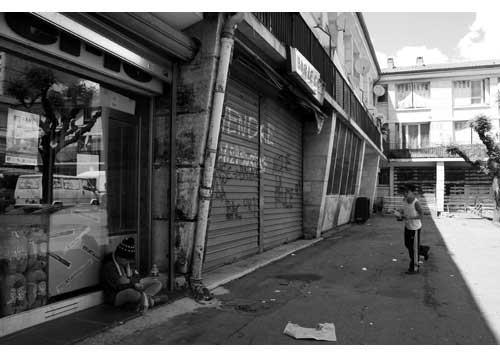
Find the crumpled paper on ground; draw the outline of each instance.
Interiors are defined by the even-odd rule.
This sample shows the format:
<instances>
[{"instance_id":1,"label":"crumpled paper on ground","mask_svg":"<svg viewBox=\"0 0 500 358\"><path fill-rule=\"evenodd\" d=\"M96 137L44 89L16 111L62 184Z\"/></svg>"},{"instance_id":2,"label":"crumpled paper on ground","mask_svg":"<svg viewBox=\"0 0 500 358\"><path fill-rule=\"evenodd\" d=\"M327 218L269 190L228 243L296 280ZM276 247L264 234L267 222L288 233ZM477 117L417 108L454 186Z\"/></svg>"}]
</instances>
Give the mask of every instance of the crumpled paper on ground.
<instances>
[{"instance_id":1,"label":"crumpled paper on ground","mask_svg":"<svg viewBox=\"0 0 500 358\"><path fill-rule=\"evenodd\" d=\"M285 328L283 333L297 339L311 339L329 341L336 341L336 336L335 327L333 323L319 323L316 328L306 328L290 322L288 322Z\"/></svg>"}]
</instances>

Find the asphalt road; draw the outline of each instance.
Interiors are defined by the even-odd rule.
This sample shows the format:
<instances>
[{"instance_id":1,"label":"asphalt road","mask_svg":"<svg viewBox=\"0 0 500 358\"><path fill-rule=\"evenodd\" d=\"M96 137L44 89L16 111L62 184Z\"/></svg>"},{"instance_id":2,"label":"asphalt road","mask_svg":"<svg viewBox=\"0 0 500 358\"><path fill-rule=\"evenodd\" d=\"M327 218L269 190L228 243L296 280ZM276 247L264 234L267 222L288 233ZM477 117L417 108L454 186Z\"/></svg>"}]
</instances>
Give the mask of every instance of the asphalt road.
<instances>
[{"instance_id":1,"label":"asphalt road","mask_svg":"<svg viewBox=\"0 0 500 358\"><path fill-rule=\"evenodd\" d=\"M423 241L431 246L431 257L422 266L419 275L408 275L404 273L408 266L407 253L403 245L403 228L401 223L390 217L376 217L361 225L355 225L341 233L217 289L219 305L178 316L165 323L134 332L115 343L138 344L333 344L327 341L297 340L282 333L288 321L307 327L314 327L319 323L330 322L335 324L337 340L334 344L497 344L455 263L432 220L426 217L422 234Z\"/></svg>"}]
</instances>

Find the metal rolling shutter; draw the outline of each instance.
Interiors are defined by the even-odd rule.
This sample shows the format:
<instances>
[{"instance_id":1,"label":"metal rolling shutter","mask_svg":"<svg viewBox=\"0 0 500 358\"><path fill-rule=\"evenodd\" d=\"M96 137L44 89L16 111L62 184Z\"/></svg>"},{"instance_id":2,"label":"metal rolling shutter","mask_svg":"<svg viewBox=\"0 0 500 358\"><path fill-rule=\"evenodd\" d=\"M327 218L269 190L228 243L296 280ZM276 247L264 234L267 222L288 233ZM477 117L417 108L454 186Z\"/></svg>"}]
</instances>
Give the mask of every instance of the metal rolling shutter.
<instances>
[{"instance_id":1,"label":"metal rolling shutter","mask_svg":"<svg viewBox=\"0 0 500 358\"><path fill-rule=\"evenodd\" d=\"M247 88L231 80L228 83L215 171L211 207L208 225L206 257L204 266L206 270L236 261L238 259L258 252L259 216L259 128L258 117L259 99L257 95Z\"/></svg>"},{"instance_id":2,"label":"metal rolling shutter","mask_svg":"<svg viewBox=\"0 0 500 358\"><path fill-rule=\"evenodd\" d=\"M487 175L480 173L473 169L464 166L459 167L445 166L445 196L444 198L445 210L449 211L464 210L469 207L474 206L478 203L483 203L483 208L493 205L493 195L491 191L491 180Z\"/></svg>"},{"instance_id":3,"label":"metal rolling shutter","mask_svg":"<svg viewBox=\"0 0 500 358\"><path fill-rule=\"evenodd\" d=\"M430 167L396 167L394 171L395 176L394 181L395 191L400 194L403 188L407 184L411 184L415 185L420 196L419 198L425 213L435 209L436 201L435 202L436 182L436 170L434 166Z\"/></svg>"},{"instance_id":4,"label":"metal rolling shutter","mask_svg":"<svg viewBox=\"0 0 500 358\"><path fill-rule=\"evenodd\" d=\"M262 139L261 150L264 169L263 180L264 204L262 223L262 239L264 250L271 248L285 242L296 240L302 236L302 123L293 113L275 100L266 99L261 102L261 125Z\"/></svg>"}]
</instances>

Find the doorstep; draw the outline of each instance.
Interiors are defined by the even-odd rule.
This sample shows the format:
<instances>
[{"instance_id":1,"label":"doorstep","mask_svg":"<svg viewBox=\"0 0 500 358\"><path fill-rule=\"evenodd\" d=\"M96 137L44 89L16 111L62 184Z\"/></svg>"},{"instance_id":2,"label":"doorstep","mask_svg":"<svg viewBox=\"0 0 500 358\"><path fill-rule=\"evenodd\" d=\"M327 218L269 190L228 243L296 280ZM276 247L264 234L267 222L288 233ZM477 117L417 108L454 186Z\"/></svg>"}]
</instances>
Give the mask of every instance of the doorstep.
<instances>
[{"instance_id":1,"label":"doorstep","mask_svg":"<svg viewBox=\"0 0 500 358\"><path fill-rule=\"evenodd\" d=\"M122 325L142 314L134 311L120 309L107 304L99 304L99 305L52 320L11 334L0 338L0 345L51 345L74 344L88 337L94 336L106 330L116 326ZM173 293L161 292L169 295L169 301L167 304L187 295L185 291L178 291Z\"/></svg>"},{"instance_id":2,"label":"doorstep","mask_svg":"<svg viewBox=\"0 0 500 358\"><path fill-rule=\"evenodd\" d=\"M117 308L104 304L100 304L91 308L84 310L31 327L4 337L0 338L0 345L50 345L71 344L91 335L97 334L102 331L108 328L135 317L140 313L121 310Z\"/></svg>"}]
</instances>

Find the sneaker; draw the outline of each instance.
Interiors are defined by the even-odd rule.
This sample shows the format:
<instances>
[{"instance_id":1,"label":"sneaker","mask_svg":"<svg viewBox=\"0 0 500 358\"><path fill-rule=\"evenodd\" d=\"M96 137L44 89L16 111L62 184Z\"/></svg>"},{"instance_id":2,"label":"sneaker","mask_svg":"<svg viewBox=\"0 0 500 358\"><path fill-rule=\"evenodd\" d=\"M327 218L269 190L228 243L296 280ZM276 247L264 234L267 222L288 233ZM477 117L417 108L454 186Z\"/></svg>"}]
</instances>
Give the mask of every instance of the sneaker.
<instances>
[{"instance_id":1,"label":"sneaker","mask_svg":"<svg viewBox=\"0 0 500 358\"><path fill-rule=\"evenodd\" d=\"M418 271L411 270L407 270L406 272L405 270L405 274L410 275L418 274Z\"/></svg>"},{"instance_id":2,"label":"sneaker","mask_svg":"<svg viewBox=\"0 0 500 358\"><path fill-rule=\"evenodd\" d=\"M164 294L160 294L162 295L157 295L152 298L152 299L154 306L156 306L168 302L168 296Z\"/></svg>"}]
</instances>

